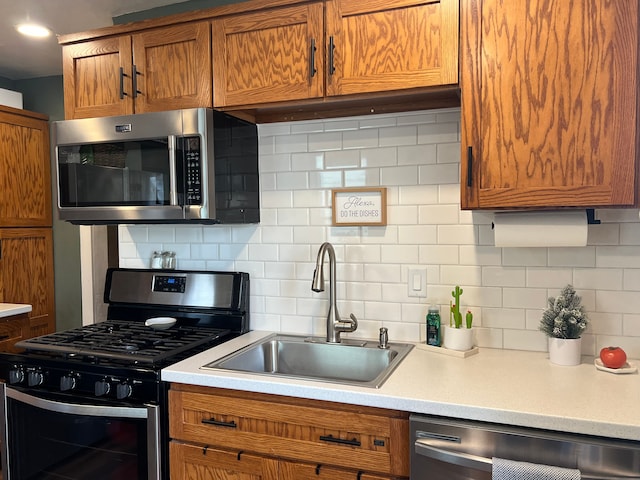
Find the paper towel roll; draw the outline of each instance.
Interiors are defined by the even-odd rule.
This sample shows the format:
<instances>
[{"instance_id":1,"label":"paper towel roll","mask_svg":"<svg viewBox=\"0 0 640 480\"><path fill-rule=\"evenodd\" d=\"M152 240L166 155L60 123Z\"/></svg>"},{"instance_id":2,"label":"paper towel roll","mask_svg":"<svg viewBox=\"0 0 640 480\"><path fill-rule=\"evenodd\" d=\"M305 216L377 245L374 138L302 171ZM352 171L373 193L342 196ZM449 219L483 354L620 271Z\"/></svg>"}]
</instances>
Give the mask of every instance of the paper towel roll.
<instances>
[{"instance_id":1,"label":"paper towel roll","mask_svg":"<svg viewBox=\"0 0 640 480\"><path fill-rule=\"evenodd\" d=\"M587 215L585 211L566 211L554 212L507 212L495 214L493 224L496 247L552 247L587 246L588 227Z\"/></svg>"}]
</instances>

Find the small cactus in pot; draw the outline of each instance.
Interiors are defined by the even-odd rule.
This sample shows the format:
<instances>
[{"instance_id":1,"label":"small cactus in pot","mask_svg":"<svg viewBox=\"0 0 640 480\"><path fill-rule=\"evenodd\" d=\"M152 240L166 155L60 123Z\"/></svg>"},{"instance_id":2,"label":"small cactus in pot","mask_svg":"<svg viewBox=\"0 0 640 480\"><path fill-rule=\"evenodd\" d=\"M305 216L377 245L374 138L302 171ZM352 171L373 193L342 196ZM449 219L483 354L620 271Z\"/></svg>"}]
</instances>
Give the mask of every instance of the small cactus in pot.
<instances>
[{"instance_id":1,"label":"small cactus in pot","mask_svg":"<svg viewBox=\"0 0 640 480\"><path fill-rule=\"evenodd\" d=\"M450 301L450 327L457 328L457 329L462 328L462 314L460 311L460 297L464 290L457 285L452 292L455 302ZM472 328L473 318L473 313L469 310L468 310L465 317L465 325L467 329Z\"/></svg>"}]
</instances>

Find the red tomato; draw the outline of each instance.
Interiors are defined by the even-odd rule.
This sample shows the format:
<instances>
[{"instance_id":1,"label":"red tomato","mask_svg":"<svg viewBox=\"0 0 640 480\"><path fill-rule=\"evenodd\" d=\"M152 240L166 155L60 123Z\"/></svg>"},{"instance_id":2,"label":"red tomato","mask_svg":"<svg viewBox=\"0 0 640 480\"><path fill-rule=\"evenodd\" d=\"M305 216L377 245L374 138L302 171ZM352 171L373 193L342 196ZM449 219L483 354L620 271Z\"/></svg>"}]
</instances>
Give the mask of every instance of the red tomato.
<instances>
[{"instance_id":1,"label":"red tomato","mask_svg":"<svg viewBox=\"0 0 640 480\"><path fill-rule=\"evenodd\" d=\"M607 368L611 368L616 369L621 367L625 364L627 359L626 354L622 348L610 346L603 348L600 352L600 358L602 362Z\"/></svg>"}]
</instances>

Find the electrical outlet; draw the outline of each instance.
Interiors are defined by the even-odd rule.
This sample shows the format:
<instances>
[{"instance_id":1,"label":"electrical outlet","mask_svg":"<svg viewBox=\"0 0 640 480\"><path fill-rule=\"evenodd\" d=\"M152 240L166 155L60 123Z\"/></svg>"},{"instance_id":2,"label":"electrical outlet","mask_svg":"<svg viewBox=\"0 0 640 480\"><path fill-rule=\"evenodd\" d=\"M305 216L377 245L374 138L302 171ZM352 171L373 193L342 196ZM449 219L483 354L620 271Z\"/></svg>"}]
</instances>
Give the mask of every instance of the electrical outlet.
<instances>
[{"instance_id":1,"label":"electrical outlet","mask_svg":"<svg viewBox=\"0 0 640 480\"><path fill-rule=\"evenodd\" d=\"M409 269L408 276L408 297L427 297L427 280L426 269L419 269Z\"/></svg>"}]
</instances>

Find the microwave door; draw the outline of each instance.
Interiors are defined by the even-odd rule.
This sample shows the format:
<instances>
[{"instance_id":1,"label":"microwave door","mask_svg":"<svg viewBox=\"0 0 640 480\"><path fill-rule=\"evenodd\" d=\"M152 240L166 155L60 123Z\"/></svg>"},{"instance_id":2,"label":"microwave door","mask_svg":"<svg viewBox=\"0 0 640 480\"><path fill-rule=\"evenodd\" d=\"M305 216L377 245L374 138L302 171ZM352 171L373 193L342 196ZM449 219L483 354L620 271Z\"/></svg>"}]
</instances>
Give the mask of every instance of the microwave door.
<instances>
[{"instance_id":1,"label":"microwave door","mask_svg":"<svg viewBox=\"0 0 640 480\"><path fill-rule=\"evenodd\" d=\"M99 144L87 144L58 147L57 164L60 218L66 220L114 222L138 221L142 219L157 220L183 219L183 209L179 204L176 192L176 173L175 136L141 140L132 139Z\"/></svg>"}]
</instances>

